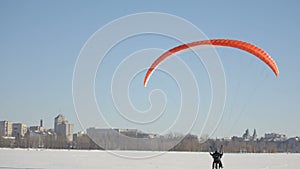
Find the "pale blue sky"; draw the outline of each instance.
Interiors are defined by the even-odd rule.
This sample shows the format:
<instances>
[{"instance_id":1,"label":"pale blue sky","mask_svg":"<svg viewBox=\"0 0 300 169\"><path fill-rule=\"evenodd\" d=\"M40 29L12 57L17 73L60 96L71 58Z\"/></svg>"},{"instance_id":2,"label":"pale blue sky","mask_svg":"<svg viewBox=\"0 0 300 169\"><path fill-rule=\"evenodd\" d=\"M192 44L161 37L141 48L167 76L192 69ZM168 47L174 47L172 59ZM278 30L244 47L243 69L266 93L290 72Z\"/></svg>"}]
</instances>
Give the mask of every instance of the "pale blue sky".
<instances>
[{"instance_id":1,"label":"pale blue sky","mask_svg":"<svg viewBox=\"0 0 300 169\"><path fill-rule=\"evenodd\" d=\"M253 43L265 49L276 61L280 70L279 77L275 78L269 69L249 54L240 51L222 48L217 50L224 65L228 89L226 107L222 120L214 136L221 137L226 136L241 135L247 127L252 131L255 127L259 135L269 132L285 133L289 136L300 135L299 131L300 107L299 109L300 93L299 87L300 83L298 66L300 62L299 51L300 5L299 1L260 1L214 1L172 1L168 2L158 1L145 2L137 1L41 1L0 1L0 102L0 120L7 120L26 123L30 125L37 125L40 118L44 119L46 127L53 128L53 118L59 113L64 114L69 121L75 124L77 132L80 129L73 105L72 96L72 76L75 63L80 50L90 36L101 27L113 20L126 15L141 12L161 12L179 16L191 22L204 32L210 39L221 38L239 39ZM130 48L119 46L117 52L122 52L126 49L127 55L137 49L145 47L157 48L162 44L161 48L166 50L180 44L173 43L162 43L159 37L150 37L148 43L144 43L148 36L128 41ZM144 98L134 96L136 100L143 101ZM198 133L197 124L192 132ZM127 127L121 124L115 127ZM177 98L176 93L170 97ZM96 83L102 80L97 78ZM138 103L142 106L145 103ZM155 42L152 47L151 42ZM110 110L108 105L106 110ZM148 131L153 131L149 127Z\"/></svg>"}]
</instances>

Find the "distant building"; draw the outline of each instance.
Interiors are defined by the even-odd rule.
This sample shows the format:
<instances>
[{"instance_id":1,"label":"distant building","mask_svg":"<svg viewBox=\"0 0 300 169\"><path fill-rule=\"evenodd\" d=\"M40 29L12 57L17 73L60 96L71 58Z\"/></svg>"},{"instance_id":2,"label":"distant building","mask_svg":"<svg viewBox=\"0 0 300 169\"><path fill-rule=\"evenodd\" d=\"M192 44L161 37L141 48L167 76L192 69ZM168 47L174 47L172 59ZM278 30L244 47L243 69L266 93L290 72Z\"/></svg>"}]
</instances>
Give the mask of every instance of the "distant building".
<instances>
[{"instance_id":1,"label":"distant building","mask_svg":"<svg viewBox=\"0 0 300 169\"><path fill-rule=\"evenodd\" d=\"M257 133L255 128L252 135L250 135L249 129L246 129L245 133L242 135L242 140L245 141L253 141L257 140Z\"/></svg>"},{"instance_id":2,"label":"distant building","mask_svg":"<svg viewBox=\"0 0 300 169\"><path fill-rule=\"evenodd\" d=\"M41 118L40 122L40 126L43 127L43 120Z\"/></svg>"},{"instance_id":3,"label":"distant building","mask_svg":"<svg viewBox=\"0 0 300 169\"><path fill-rule=\"evenodd\" d=\"M287 139L286 135L282 134L272 133L266 133L264 139L266 139L268 141L283 141L287 140Z\"/></svg>"},{"instance_id":4,"label":"distant building","mask_svg":"<svg viewBox=\"0 0 300 169\"><path fill-rule=\"evenodd\" d=\"M12 122L8 121L0 121L0 136L8 137L12 137L13 133L13 127Z\"/></svg>"},{"instance_id":5,"label":"distant building","mask_svg":"<svg viewBox=\"0 0 300 169\"><path fill-rule=\"evenodd\" d=\"M29 127L29 131L37 133L42 133L46 130L45 129L43 126L43 120L40 120L40 125L38 126L31 126Z\"/></svg>"},{"instance_id":6,"label":"distant building","mask_svg":"<svg viewBox=\"0 0 300 169\"><path fill-rule=\"evenodd\" d=\"M59 114L56 118L55 116L54 123L54 130L57 135L58 136L62 136L66 137L68 141L72 141L73 139L74 124L70 124L65 118L63 115Z\"/></svg>"},{"instance_id":7,"label":"distant building","mask_svg":"<svg viewBox=\"0 0 300 169\"><path fill-rule=\"evenodd\" d=\"M13 136L17 138L23 138L25 135L27 131L27 127L26 124L20 123L13 123Z\"/></svg>"},{"instance_id":8,"label":"distant building","mask_svg":"<svg viewBox=\"0 0 300 169\"><path fill-rule=\"evenodd\" d=\"M66 121L64 116L60 114L56 117L55 116L54 123L54 130L55 132L59 129L57 129L58 125L59 125Z\"/></svg>"},{"instance_id":9,"label":"distant building","mask_svg":"<svg viewBox=\"0 0 300 169\"><path fill-rule=\"evenodd\" d=\"M157 134L148 133L144 133L136 129L127 129L109 128L98 128L92 127L87 129L87 134L91 136L96 135L99 137L104 137L108 136L113 137L119 137L120 135L133 138L147 138L151 139L156 138L161 138L161 135Z\"/></svg>"},{"instance_id":10,"label":"distant building","mask_svg":"<svg viewBox=\"0 0 300 169\"><path fill-rule=\"evenodd\" d=\"M75 125L67 123L63 123L59 125L57 125L56 132L57 136L64 136L66 137L68 141L72 141L73 140L73 136L74 126Z\"/></svg>"},{"instance_id":11,"label":"distant building","mask_svg":"<svg viewBox=\"0 0 300 169\"><path fill-rule=\"evenodd\" d=\"M75 143L78 142L78 138L85 136L87 134L85 132L81 131L82 132L74 133L73 136L73 140Z\"/></svg>"},{"instance_id":12,"label":"distant building","mask_svg":"<svg viewBox=\"0 0 300 169\"><path fill-rule=\"evenodd\" d=\"M257 134L256 129L254 129L253 136L252 135L252 140L257 140Z\"/></svg>"},{"instance_id":13,"label":"distant building","mask_svg":"<svg viewBox=\"0 0 300 169\"><path fill-rule=\"evenodd\" d=\"M286 140L287 144L286 148L286 152L299 153L300 153L300 137L293 137L291 138L290 138Z\"/></svg>"},{"instance_id":14,"label":"distant building","mask_svg":"<svg viewBox=\"0 0 300 169\"><path fill-rule=\"evenodd\" d=\"M249 129L246 129L246 130L242 137L244 141L248 141L252 138L251 137L249 133Z\"/></svg>"},{"instance_id":15,"label":"distant building","mask_svg":"<svg viewBox=\"0 0 300 169\"><path fill-rule=\"evenodd\" d=\"M43 148L44 146L44 142L46 134L44 131L36 130L29 130L28 129L27 134L30 138L29 145L29 147L38 148ZM32 129L36 127L41 127L39 126L33 126L31 127Z\"/></svg>"},{"instance_id":16,"label":"distant building","mask_svg":"<svg viewBox=\"0 0 300 169\"><path fill-rule=\"evenodd\" d=\"M100 147L107 150L157 150L162 151L170 149L174 147L169 145L174 145L179 143L181 141L177 139L172 140L168 140L158 134L154 134L144 133L136 129L125 129L103 128L96 128L92 127L87 129L87 136L92 139L92 141L98 145Z\"/></svg>"},{"instance_id":17,"label":"distant building","mask_svg":"<svg viewBox=\"0 0 300 169\"><path fill-rule=\"evenodd\" d=\"M44 132L45 129L43 127L39 126L30 126L29 129L31 131L40 132Z\"/></svg>"},{"instance_id":18,"label":"distant building","mask_svg":"<svg viewBox=\"0 0 300 169\"><path fill-rule=\"evenodd\" d=\"M118 136L119 134L119 129L113 129L107 128L109 129L103 128L98 128L92 127L87 129L87 134L90 136L94 136L94 135L102 137L105 136Z\"/></svg>"},{"instance_id":19,"label":"distant building","mask_svg":"<svg viewBox=\"0 0 300 169\"><path fill-rule=\"evenodd\" d=\"M236 136L232 136L231 139L232 141L236 141L240 142L244 140L242 139L244 138Z\"/></svg>"},{"instance_id":20,"label":"distant building","mask_svg":"<svg viewBox=\"0 0 300 169\"><path fill-rule=\"evenodd\" d=\"M114 129L121 134L122 134L129 137L137 137L138 133L138 130L136 129Z\"/></svg>"}]
</instances>

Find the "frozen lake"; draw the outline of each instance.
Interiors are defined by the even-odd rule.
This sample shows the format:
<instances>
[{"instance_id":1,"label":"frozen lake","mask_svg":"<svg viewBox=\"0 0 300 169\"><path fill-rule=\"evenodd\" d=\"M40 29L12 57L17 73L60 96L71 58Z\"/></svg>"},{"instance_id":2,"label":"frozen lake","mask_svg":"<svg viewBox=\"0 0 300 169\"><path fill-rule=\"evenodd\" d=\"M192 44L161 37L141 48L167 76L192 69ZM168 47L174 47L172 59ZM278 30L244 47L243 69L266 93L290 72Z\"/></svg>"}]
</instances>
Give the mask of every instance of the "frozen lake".
<instances>
[{"instance_id":1,"label":"frozen lake","mask_svg":"<svg viewBox=\"0 0 300 169\"><path fill-rule=\"evenodd\" d=\"M71 169L77 168L80 169L99 168L106 169L210 169L211 167L212 159L208 153L188 152L170 152L157 154L157 152L146 152L124 151L114 151L110 152L93 150L90 151L86 150L41 150L29 149L31 150L23 149L0 149L0 169L39 169L43 168L58 169L64 168ZM236 154L224 153L223 159L224 168L227 169L296 169L300 168L300 154ZM153 157L149 157L149 156L157 155Z\"/></svg>"}]
</instances>

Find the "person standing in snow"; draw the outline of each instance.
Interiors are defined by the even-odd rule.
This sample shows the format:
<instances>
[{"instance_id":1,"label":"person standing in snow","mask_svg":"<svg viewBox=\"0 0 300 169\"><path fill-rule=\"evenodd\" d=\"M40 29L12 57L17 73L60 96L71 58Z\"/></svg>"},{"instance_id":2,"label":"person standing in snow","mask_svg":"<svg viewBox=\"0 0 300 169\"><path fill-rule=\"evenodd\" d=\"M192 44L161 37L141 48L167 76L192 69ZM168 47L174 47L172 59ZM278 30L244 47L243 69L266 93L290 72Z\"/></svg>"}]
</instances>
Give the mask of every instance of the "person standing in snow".
<instances>
[{"instance_id":1,"label":"person standing in snow","mask_svg":"<svg viewBox=\"0 0 300 169\"><path fill-rule=\"evenodd\" d=\"M223 163L222 165L221 159L223 155L223 151L222 150L223 146L221 144L220 152L217 151L217 149L214 153L210 152L211 157L212 155L213 160L212 169L214 169L215 166L217 169L217 165L219 165L219 168L223 168ZM211 149L212 151L212 147L210 147Z\"/></svg>"}]
</instances>

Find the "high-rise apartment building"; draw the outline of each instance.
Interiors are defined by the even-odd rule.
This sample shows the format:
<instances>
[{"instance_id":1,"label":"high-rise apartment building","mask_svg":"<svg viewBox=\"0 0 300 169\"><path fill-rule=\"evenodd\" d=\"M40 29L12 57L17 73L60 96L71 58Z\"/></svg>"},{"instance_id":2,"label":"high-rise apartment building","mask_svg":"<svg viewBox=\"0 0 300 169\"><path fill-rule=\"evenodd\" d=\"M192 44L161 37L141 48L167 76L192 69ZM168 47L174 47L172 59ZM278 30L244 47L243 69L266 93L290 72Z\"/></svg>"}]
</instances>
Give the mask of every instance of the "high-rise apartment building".
<instances>
[{"instance_id":1,"label":"high-rise apartment building","mask_svg":"<svg viewBox=\"0 0 300 169\"><path fill-rule=\"evenodd\" d=\"M65 118L63 115L59 114L56 118L55 116L54 123L54 130L57 135L58 136L62 136L66 137L68 141L72 141L73 139L73 137L74 125L69 123Z\"/></svg>"},{"instance_id":2,"label":"high-rise apartment building","mask_svg":"<svg viewBox=\"0 0 300 169\"><path fill-rule=\"evenodd\" d=\"M12 135L17 138L24 137L27 131L27 127L26 124L20 123L13 123L13 128Z\"/></svg>"},{"instance_id":3,"label":"high-rise apartment building","mask_svg":"<svg viewBox=\"0 0 300 169\"><path fill-rule=\"evenodd\" d=\"M12 130L13 132L13 127L12 122L8 121L0 121L0 136L11 137L13 133Z\"/></svg>"}]
</instances>

